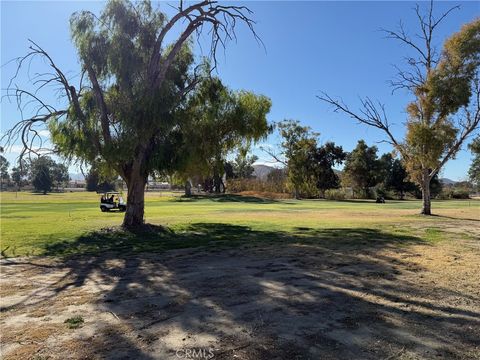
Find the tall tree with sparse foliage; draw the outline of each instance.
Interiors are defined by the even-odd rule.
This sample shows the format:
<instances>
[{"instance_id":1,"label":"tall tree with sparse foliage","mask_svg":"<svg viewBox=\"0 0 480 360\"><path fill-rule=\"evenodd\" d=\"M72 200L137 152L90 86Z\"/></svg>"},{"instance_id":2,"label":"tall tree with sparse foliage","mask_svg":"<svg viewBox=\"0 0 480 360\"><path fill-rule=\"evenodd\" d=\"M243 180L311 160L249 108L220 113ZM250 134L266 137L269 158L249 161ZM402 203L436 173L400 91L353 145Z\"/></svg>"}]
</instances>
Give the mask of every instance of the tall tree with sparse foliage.
<instances>
[{"instance_id":1,"label":"tall tree with sparse foliage","mask_svg":"<svg viewBox=\"0 0 480 360\"><path fill-rule=\"evenodd\" d=\"M300 198L302 187L304 192L310 188L315 187L315 183L311 176L311 172L309 166L309 161L312 154L316 151L317 145L317 139L319 134L312 131L310 127L301 125L299 121L295 120L285 120L277 124L278 131L282 139L281 146L281 154L276 154L268 149L263 149L268 153L276 160L286 166L287 170L287 184L293 190L293 194L296 199Z\"/></svg>"},{"instance_id":2,"label":"tall tree with sparse foliage","mask_svg":"<svg viewBox=\"0 0 480 360\"><path fill-rule=\"evenodd\" d=\"M29 91L12 87L7 94L21 100L33 101L38 108L33 117L20 120L6 135L12 142L19 136L26 147L21 155L29 151L35 151L32 141L39 140L37 126L43 124L48 126L55 149L68 158L78 159L89 164L99 160L107 164L122 177L128 187L127 206L123 226L127 228L135 228L144 222L144 192L148 177L162 165L165 144L179 127L175 113L199 82L209 75L204 61L196 61L192 49L193 40L197 37L208 34L211 45L210 52L214 63L217 48L236 36L235 29L242 22L255 34L248 7L223 4L208 0L192 3L180 2L177 10L170 19L161 11L152 7L151 1L130 2L126 0L109 0L99 16L88 11L83 11L73 14L70 21L71 33L81 66L79 83L76 87L44 49L32 41L28 54L17 61L20 69L36 57L45 62L49 69L37 77L34 85L41 87L54 85L56 90L60 90L67 101L65 107L59 108L40 100L35 89Z\"/></svg>"},{"instance_id":3,"label":"tall tree with sparse foliage","mask_svg":"<svg viewBox=\"0 0 480 360\"><path fill-rule=\"evenodd\" d=\"M335 99L325 93L318 98L334 106L335 110L342 112L362 123L382 130L387 136L387 141L401 154L410 177L421 187L423 203L421 214L431 215L431 204L430 183L449 160L454 158L467 138L480 126L480 85L479 78L480 52L480 18L465 25L445 41L441 52L435 51L435 35L438 27L448 14L459 7L455 6L445 13L435 18L432 0L426 14L422 14L418 5L415 10L421 27L415 37L410 37L401 24L399 30L385 30L386 35L408 46L416 54L407 57L407 68L398 68L398 78L392 81L393 88L407 90L415 99L407 105L406 137L400 142L393 133L383 105L366 98L362 100L362 109L358 112L353 111L340 99Z\"/></svg>"},{"instance_id":4,"label":"tall tree with sparse foliage","mask_svg":"<svg viewBox=\"0 0 480 360\"><path fill-rule=\"evenodd\" d=\"M469 146L470 149L474 155L474 158L472 159L472 163L469 169L468 175L470 180L477 188L477 190L480 189L480 137L479 135Z\"/></svg>"}]
</instances>

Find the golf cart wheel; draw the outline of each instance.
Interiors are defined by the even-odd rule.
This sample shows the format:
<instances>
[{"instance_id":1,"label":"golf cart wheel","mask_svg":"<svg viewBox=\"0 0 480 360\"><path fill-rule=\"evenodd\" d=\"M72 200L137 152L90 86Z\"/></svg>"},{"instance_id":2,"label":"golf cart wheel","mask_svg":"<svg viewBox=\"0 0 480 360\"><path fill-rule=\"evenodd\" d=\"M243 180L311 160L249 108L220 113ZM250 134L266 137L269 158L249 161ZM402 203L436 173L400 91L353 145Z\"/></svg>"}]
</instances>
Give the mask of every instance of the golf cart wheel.
<instances>
[{"instance_id":1,"label":"golf cart wheel","mask_svg":"<svg viewBox=\"0 0 480 360\"><path fill-rule=\"evenodd\" d=\"M119 211L121 212L125 212L126 210L126 206L119 206Z\"/></svg>"},{"instance_id":2,"label":"golf cart wheel","mask_svg":"<svg viewBox=\"0 0 480 360\"><path fill-rule=\"evenodd\" d=\"M107 212L108 210L108 208L104 206L101 206L100 208L102 212Z\"/></svg>"}]
</instances>

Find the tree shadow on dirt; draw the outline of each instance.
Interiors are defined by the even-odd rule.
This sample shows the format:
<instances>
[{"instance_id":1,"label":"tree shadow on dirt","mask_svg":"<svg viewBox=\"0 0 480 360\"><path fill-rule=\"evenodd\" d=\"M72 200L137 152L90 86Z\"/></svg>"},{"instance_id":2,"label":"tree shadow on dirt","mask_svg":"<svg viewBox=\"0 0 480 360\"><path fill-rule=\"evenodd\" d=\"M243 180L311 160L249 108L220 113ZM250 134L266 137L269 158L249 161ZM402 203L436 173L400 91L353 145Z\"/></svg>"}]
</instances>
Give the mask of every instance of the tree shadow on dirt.
<instances>
[{"instance_id":1,"label":"tree shadow on dirt","mask_svg":"<svg viewBox=\"0 0 480 360\"><path fill-rule=\"evenodd\" d=\"M312 358L361 359L396 358L413 354L422 357L465 357L465 351L479 347L480 313L438 299L455 299L456 303L471 303L479 300L439 286L427 286L416 281L423 269L410 260L416 256L406 245L425 244L420 238L364 228L313 229L299 226L293 233L277 231L257 231L244 226L207 223L196 223L179 233L158 229L147 234L97 232L79 238L74 242L47 247L47 255L67 255L70 251L84 254L66 258L58 267L64 275L48 287L50 291L44 297L34 292L25 303L15 304L16 309L46 304L65 293L72 294L88 286L99 289L94 303L99 313L112 313L112 321L107 322L94 314L86 315L86 323L95 324L98 330L94 338L85 340L84 356L175 359L178 351L189 349L212 349L216 359L231 359L234 355L243 359L308 359Z\"/></svg>"}]
</instances>

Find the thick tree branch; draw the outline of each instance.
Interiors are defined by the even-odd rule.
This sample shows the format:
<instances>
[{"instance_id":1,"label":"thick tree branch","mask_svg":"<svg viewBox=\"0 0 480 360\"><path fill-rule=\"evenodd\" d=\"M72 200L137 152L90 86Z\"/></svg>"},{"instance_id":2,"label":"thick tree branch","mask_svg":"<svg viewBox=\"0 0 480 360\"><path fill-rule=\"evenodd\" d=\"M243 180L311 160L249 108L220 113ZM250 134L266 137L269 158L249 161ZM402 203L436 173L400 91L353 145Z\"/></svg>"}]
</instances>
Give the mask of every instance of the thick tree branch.
<instances>
[{"instance_id":1,"label":"thick tree branch","mask_svg":"<svg viewBox=\"0 0 480 360\"><path fill-rule=\"evenodd\" d=\"M213 59L215 69L216 63L216 54L219 43L224 48L227 41L236 39L235 27L238 21L242 22L247 25L257 41L261 41L254 29L254 22L249 16L252 12L246 6L219 5L216 1L205 0L184 9L181 1L179 11L167 24L160 33L156 41L153 51L147 74L151 85L150 88L153 92L161 86L169 69L182 47L190 36L194 33L200 34L203 27L207 24L211 24L211 29L209 33L211 37L211 42L210 55ZM175 42L172 48L166 56L162 53L162 46L165 36L172 28L176 24L182 20L186 21L188 25L186 27Z\"/></svg>"},{"instance_id":2,"label":"thick tree branch","mask_svg":"<svg viewBox=\"0 0 480 360\"><path fill-rule=\"evenodd\" d=\"M388 140L384 141L390 144L404 156L406 156L402 146L394 137L390 129L390 125L387 118L384 106L383 104L376 105L370 98L360 99L362 106L358 113L353 111L341 100L335 99L323 92L321 96L317 96L317 98L333 106L335 112L342 112L361 123L384 131L388 138Z\"/></svg>"},{"instance_id":3,"label":"thick tree branch","mask_svg":"<svg viewBox=\"0 0 480 360\"><path fill-rule=\"evenodd\" d=\"M21 120L5 133L0 140L4 145L3 147L7 150L11 148L18 140L22 143L22 148L18 157L21 161L26 154L34 154L38 156L43 152L47 151L48 149L43 148L43 141L36 128L36 126L45 124L52 118L58 118L65 115L68 112L65 110L56 110L43 115L38 114L33 117ZM35 145L35 141L39 141L39 145Z\"/></svg>"},{"instance_id":4,"label":"thick tree branch","mask_svg":"<svg viewBox=\"0 0 480 360\"><path fill-rule=\"evenodd\" d=\"M402 23L400 23L398 31L395 31L381 28L380 30L385 33L387 38L395 39L400 41L414 49L420 56L421 57L423 62L427 63L429 60L428 56L419 46L415 44L411 38L407 35Z\"/></svg>"},{"instance_id":5,"label":"thick tree branch","mask_svg":"<svg viewBox=\"0 0 480 360\"><path fill-rule=\"evenodd\" d=\"M198 65L197 65L193 71L193 75L192 78L188 84L182 89L178 92L177 97L179 99L178 104L181 104L183 100L187 97L189 93L191 93L204 78L198 71L202 66L202 64ZM211 74L212 70L213 69L210 69L209 74Z\"/></svg>"},{"instance_id":6,"label":"thick tree branch","mask_svg":"<svg viewBox=\"0 0 480 360\"><path fill-rule=\"evenodd\" d=\"M385 29L380 29L386 34L387 38L398 40L410 47L419 55L418 59L407 57L407 64L414 69L411 71L402 70L396 66L397 74L397 79L390 81L393 91L404 88L414 92L416 88L423 83L431 70L438 62L438 54L433 44L433 38L434 30L452 11L461 8L458 6L454 6L440 16L438 20L433 17L433 1L431 1L427 15L422 15L418 4L414 10L419 22L421 33L416 35L423 43L422 46L418 45L409 37L404 28L401 22L397 31Z\"/></svg>"},{"instance_id":7,"label":"thick tree branch","mask_svg":"<svg viewBox=\"0 0 480 360\"><path fill-rule=\"evenodd\" d=\"M160 62L162 45L165 37L167 34L180 19L185 18L190 18L189 14L195 10L204 6L208 5L209 1L205 0L205 1L193 5L183 10L183 3L181 0L179 7L179 11L165 26L161 31L155 43L153 50L152 55L149 66L148 73L148 78L155 78L156 73L158 70L158 66Z\"/></svg>"},{"instance_id":8,"label":"thick tree branch","mask_svg":"<svg viewBox=\"0 0 480 360\"><path fill-rule=\"evenodd\" d=\"M288 165L287 161L283 160L279 157L279 155L268 149L262 146L261 145L260 149L267 154L272 157L275 161L284 165L284 166L288 166Z\"/></svg>"},{"instance_id":9,"label":"thick tree branch","mask_svg":"<svg viewBox=\"0 0 480 360\"><path fill-rule=\"evenodd\" d=\"M93 88L94 93L96 101L100 109L100 120L102 129L102 133L104 140L105 144L111 144L111 135L109 125L109 113L105 101L104 97L103 92L99 84L95 73L92 66L88 64L86 66L86 70Z\"/></svg>"},{"instance_id":10,"label":"thick tree branch","mask_svg":"<svg viewBox=\"0 0 480 360\"><path fill-rule=\"evenodd\" d=\"M15 100L22 119L17 123L1 137L0 142L4 143L6 148L11 148L18 140L22 145L22 149L19 156L20 161L27 154L34 154L38 156L48 150L43 148L43 140L38 131L38 126L46 125L50 119L62 117L68 113L67 109L58 110L53 106L44 102L38 94L45 86L57 83L60 85L60 90L68 100L68 105L73 107L81 120L85 119L79 103L79 96L74 86L70 85L68 80L64 73L60 70L51 57L46 51L33 41L29 40L30 44L29 48L30 50L25 56L14 59L17 63L16 69L14 74L10 80L5 94L1 99ZM36 58L40 58L46 62L53 72L38 73L31 81L34 88L31 92L13 85L21 70L26 63L31 61ZM34 114L27 117L23 116L24 110L32 105L36 105L30 111Z\"/></svg>"}]
</instances>

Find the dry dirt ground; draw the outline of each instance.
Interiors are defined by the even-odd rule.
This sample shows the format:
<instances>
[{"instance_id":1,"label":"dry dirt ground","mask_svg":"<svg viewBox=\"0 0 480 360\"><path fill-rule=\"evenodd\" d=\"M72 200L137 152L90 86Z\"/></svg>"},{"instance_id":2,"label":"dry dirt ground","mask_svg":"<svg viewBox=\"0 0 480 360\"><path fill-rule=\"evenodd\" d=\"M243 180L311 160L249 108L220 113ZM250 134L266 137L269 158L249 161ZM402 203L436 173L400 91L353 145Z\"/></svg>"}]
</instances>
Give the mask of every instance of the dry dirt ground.
<instances>
[{"instance_id":1,"label":"dry dirt ground","mask_svg":"<svg viewBox=\"0 0 480 360\"><path fill-rule=\"evenodd\" d=\"M413 238L401 244L385 239L381 241L361 241L363 233L353 230L348 238L356 240L308 241L291 241L282 245L266 244L244 247L205 250L191 249L170 251L163 254L82 256L65 261L43 258L3 259L1 265L1 326L3 359L192 359L473 359L480 359L480 241L478 236L426 243ZM70 329L64 320L80 315L84 322L78 329ZM473 234L479 235L477 221L461 225L470 227Z\"/></svg>"}]
</instances>

